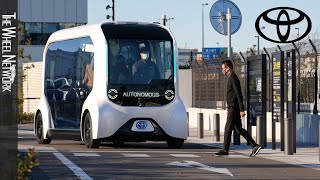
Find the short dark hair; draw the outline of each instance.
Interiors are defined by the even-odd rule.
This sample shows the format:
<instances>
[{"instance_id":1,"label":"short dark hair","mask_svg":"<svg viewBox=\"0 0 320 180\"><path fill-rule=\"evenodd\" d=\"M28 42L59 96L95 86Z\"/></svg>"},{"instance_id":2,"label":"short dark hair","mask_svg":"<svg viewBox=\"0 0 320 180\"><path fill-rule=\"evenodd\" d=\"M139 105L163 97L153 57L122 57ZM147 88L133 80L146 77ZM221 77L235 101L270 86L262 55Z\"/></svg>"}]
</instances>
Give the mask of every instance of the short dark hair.
<instances>
[{"instance_id":1,"label":"short dark hair","mask_svg":"<svg viewBox=\"0 0 320 180\"><path fill-rule=\"evenodd\" d=\"M233 65L232 61L228 60L226 60L221 63L223 64L231 69L233 69Z\"/></svg>"},{"instance_id":2,"label":"short dark hair","mask_svg":"<svg viewBox=\"0 0 320 180\"><path fill-rule=\"evenodd\" d=\"M148 48L144 47L143 47L140 49L140 53L147 52L149 52Z\"/></svg>"}]
</instances>

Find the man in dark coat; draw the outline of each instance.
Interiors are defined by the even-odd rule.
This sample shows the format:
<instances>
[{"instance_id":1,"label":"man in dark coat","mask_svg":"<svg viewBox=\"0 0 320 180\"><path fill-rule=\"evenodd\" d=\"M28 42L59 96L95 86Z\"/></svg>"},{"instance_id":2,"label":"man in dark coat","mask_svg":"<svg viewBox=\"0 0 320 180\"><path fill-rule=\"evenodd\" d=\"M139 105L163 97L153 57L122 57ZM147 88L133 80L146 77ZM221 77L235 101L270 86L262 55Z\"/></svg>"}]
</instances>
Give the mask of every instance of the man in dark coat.
<instances>
[{"instance_id":1,"label":"man in dark coat","mask_svg":"<svg viewBox=\"0 0 320 180\"><path fill-rule=\"evenodd\" d=\"M224 144L223 149L213 155L217 156L228 155L229 153L229 149L231 141L231 134L234 129L244 137L250 144L253 148L252 152L250 156L254 156L260 151L261 147L257 144L246 130L242 128L241 117L245 116L243 101L243 97L242 95L240 82L238 77L233 71L233 65L230 59L222 62L222 73L228 77L227 90L227 106L228 110L227 121L225 126L224 137Z\"/></svg>"}]
</instances>

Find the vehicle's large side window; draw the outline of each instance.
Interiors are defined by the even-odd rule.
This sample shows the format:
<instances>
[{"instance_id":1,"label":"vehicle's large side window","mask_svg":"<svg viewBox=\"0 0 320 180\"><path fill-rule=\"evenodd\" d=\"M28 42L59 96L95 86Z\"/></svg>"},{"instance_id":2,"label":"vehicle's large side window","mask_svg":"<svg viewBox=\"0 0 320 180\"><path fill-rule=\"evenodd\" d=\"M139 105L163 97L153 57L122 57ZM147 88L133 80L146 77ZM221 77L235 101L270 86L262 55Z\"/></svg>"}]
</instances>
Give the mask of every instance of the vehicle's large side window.
<instances>
[{"instance_id":1,"label":"vehicle's large side window","mask_svg":"<svg viewBox=\"0 0 320 180\"><path fill-rule=\"evenodd\" d=\"M79 81L79 83L85 86L91 91L94 81L94 47L92 42L90 38L88 37L84 37L86 38L81 38L79 43L80 47L78 52L77 69L77 77Z\"/></svg>"},{"instance_id":2,"label":"vehicle's large side window","mask_svg":"<svg viewBox=\"0 0 320 180\"><path fill-rule=\"evenodd\" d=\"M62 41L51 43L48 48L46 56L45 73L45 92L51 111L54 122L56 128L79 128L82 106L82 105L91 91L93 86L94 58L94 50L92 40L88 37Z\"/></svg>"},{"instance_id":3,"label":"vehicle's large side window","mask_svg":"<svg viewBox=\"0 0 320 180\"><path fill-rule=\"evenodd\" d=\"M62 41L53 43L49 45L46 56L45 89L58 89L65 85L73 87L84 85L88 86L91 91L93 84L94 59L93 44L89 37L84 37L84 38Z\"/></svg>"}]
</instances>

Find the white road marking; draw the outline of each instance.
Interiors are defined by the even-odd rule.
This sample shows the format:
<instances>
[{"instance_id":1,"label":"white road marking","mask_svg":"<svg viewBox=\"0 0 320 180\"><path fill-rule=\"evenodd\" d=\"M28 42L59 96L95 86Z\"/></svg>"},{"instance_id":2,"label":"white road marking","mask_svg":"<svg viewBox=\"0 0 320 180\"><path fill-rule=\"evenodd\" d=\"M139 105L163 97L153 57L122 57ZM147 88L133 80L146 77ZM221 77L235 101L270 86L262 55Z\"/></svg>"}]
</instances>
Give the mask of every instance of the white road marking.
<instances>
[{"instance_id":1,"label":"white road marking","mask_svg":"<svg viewBox=\"0 0 320 180\"><path fill-rule=\"evenodd\" d=\"M145 154L122 154L123 156L128 157L151 157L149 155Z\"/></svg>"},{"instance_id":2,"label":"white road marking","mask_svg":"<svg viewBox=\"0 0 320 180\"><path fill-rule=\"evenodd\" d=\"M192 154L170 154L170 156L177 157L199 157L199 156Z\"/></svg>"},{"instance_id":3,"label":"white road marking","mask_svg":"<svg viewBox=\"0 0 320 180\"><path fill-rule=\"evenodd\" d=\"M101 156L99 154L95 153L73 153L75 157L76 156L89 157L96 157Z\"/></svg>"},{"instance_id":4,"label":"white road marking","mask_svg":"<svg viewBox=\"0 0 320 180\"><path fill-rule=\"evenodd\" d=\"M18 134L29 134L27 135L31 134L29 135L34 135L34 131L30 130L18 130Z\"/></svg>"},{"instance_id":5,"label":"white road marking","mask_svg":"<svg viewBox=\"0 0 320 180\"><path fill-rule=\"evenodd\" d=\"M73 163L63 155L60 153L53 153L57 158L71 170L73 171L76 176L82 180L94 180L89 176L80 168Z\"/></svg>"},{"instance_id":6,"label":"white road marking","mask_svg":"<svg viewBox=\"0 0 320 180\"><path fill-rule=\"evenodd\" d=\"M26 145L18 144L18 150L21 152L28 152L29 149L31 149L35 148L35 151L38 152L58 152L55 148L51 147L44 146L40 146Z\"/></svg>"},{"instance_id":7,"label":"white road marking","mask_svg":"<svg viewBox=\"0 0 320 180\"><path fill-rule=\"evenodd\" d=\"M224 158L251 158L249 156L239 155L230 155L230 154L227 156L221 156Z\"/></svg>"},{"instance_id":8,"label":"white road marking","mask_svg":"<svg viewBox=\"0 0 320 180\"><path fill-rule=\"evenodd\" d=\"M185 161L185 163L176 161L174 162L168 163L167 165L179 166L184 167L190 167L197 166L198 169L206 170L208 171L224 174L231 176L233 176L233 174L226 168L217 168L206 165L193 161Z\"/></svg>"}]
</instances>

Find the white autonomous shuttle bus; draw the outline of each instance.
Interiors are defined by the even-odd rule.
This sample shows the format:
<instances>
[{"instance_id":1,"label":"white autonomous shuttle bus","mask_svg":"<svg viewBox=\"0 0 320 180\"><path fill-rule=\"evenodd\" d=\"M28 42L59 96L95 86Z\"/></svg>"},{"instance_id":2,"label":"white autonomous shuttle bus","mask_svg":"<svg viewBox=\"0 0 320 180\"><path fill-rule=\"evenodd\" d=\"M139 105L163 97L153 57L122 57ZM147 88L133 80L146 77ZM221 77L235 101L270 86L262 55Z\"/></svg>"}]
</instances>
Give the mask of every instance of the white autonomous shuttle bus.
<instances>
[{"instance_id":1,"label":"white autonomous shuttle bus","mask_svg":"<svg viewBox=\"0 0 320 180\"><path fill-rule=\"evenodd\" d=\"M178 92L177 51L175 40L169 30L164 26L153 23L121 22L109 22L100 24L88 25L57 31L50 36L46 45L43 56L44 67L43 76L43 93L35 117L34 129L37 140L39 144L49 144L53 138L60 139L74 139L83 140L87 148L98 148L102 142L112 142L119 146L124 142L166 141L169 148L180 148L187 137L187 113Z\"/></svg>"}]
</instances>

